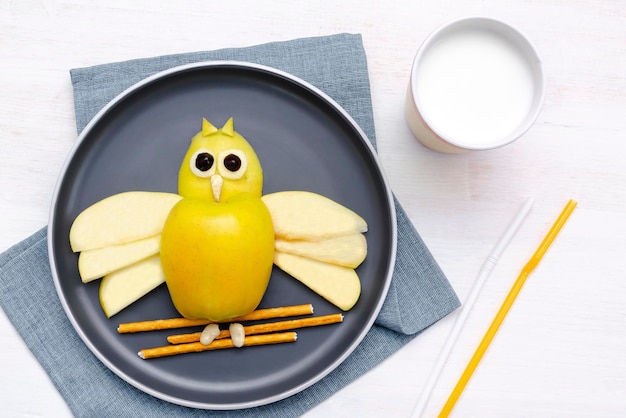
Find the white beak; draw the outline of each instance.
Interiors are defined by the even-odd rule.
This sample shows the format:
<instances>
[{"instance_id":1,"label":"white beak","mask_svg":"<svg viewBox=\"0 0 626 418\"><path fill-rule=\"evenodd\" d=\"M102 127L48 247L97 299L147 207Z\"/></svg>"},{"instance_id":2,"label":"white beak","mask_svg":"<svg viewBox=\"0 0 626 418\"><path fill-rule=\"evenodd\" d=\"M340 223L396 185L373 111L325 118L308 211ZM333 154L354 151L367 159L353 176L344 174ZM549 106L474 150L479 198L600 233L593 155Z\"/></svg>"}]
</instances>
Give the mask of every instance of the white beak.
<instances>
[{"instance_id":1,"label":"white beak","mask_svg":"<svg viewBox=\"0 0 626 418\"><path fill-rule=\"evenodd\" d=\"M216 175L211 176L211 182L213 194L215 202L219 202L220 200L221 191L223 183L223 178L218 174L214 174Z\"/></svg>"}]
</instances>

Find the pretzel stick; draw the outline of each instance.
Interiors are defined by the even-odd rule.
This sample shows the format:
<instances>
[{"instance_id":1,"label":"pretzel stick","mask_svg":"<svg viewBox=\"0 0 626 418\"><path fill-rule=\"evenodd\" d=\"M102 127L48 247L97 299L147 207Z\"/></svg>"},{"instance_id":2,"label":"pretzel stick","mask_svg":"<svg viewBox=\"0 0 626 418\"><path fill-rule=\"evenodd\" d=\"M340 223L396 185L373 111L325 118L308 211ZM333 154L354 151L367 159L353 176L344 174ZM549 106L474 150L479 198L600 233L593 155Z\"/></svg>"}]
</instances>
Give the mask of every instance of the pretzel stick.
<instances>
[{"instance_id":1,"label":"pretzel stick","mask_svg":"<svg viewBox=\"0 0 626 418\"><path fill-rule=\"evenodd\" d=\"M293 330L300 328L318 326L336 323L343 321L343 315L339 313L329 315L307 318L252 325L244 327L245 335L249 335L262 334L279 331ZM172 335L167 338L169 343L174 344L188 343L200 341L201 332ZM230 330L222 330L215 339L221 339L230 337Z\"/></svg>"},{"instance_id":2,"label":"pretzel stick","mask_svg":"<svg viewBox=\"0 0 626 418\"><path fill-rule=\"evenodd\" d=\"M198 342L185 344L170 345L161 347L143 349L138 352L138 356L144 359L148 359L188 353L233 348L234 345L231 339L214 340L211 344L205 345ZM294 332L283 332L285 333L264 334L260 335L246 336L244 342L244 346L253 346L275 344L290 342L295 342L298 335Z\"/></svg>"},{"instance_id":3,"label":"pretzel stick","mask_svg":"<svg viewBox=\"0 0 626 418\"><path fill-rule=\"evenodd\" d=\"M131 333L170 329L205 325L212 322L211 321L203 319L172 318L170 319L163 319L126 323L120 323L117 330L119 334L127 333Z\"/></svg>"},{"instance_id":4,"label":"pretzel stick","mask_svg":"<svg viewBox=\"0 0 626 418\"><path fill-rule=\"evenodd\" d=\"M310 304L298 305L274 308L258 309L246 315L222 321L213 321L202 319L193 319L181 318L163 319L135 322L118 324L118 333L131 333L170 329L197 326L206 325L210 323L233 322L238 322L295 316L304 315L309 315L313 313L313 306Z\"/></svg>"}]
</instances>

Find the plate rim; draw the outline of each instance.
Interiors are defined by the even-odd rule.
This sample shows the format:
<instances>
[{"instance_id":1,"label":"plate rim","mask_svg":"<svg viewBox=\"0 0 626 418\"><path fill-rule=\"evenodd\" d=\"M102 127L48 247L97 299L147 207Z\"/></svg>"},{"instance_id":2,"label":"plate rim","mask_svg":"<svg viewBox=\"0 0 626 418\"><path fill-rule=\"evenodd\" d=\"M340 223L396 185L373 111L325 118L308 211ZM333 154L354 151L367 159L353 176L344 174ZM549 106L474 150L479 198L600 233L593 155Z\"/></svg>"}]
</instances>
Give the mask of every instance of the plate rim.
<instances>
[{"instance_id":1,"label":"plate rim","mask_svg":"<svg viewBox=\"0 0 626 418\"><path fill-rule=\"evenodd\" d=\"M52 197L47 230L47 243L51 272L56 292L66 316L81 340L103 365L124 381L143 392L171 403L187 407L209 410L229 410L244 409L266 405L285 399L298 393L317 383L333 371L349 357L363 340L374 324L389 291L397 255L397 218L394 197L378 154L371 141L362 129L345 109L327 94L307 81L285 71L261 64L234 60L212 60L179 65L155 73L131 85L117 95L95 114L80 133L67 156L59 172ZM158 80L175 74L210 67L235 67L261 71L284 78L318 96L343 117L351 125L367 148L380 176L390 215L392 245L383 288L378 303L371 312L370 317L360 333L345 350L343 354L327 365L323 370L304 382L289 389L268 397L251 401L222 404L208 403L182 399L152 388L136 380L114 364L91 342L74 316L62 290L55 257L56 251L53 238L57 233L54 220L59 200L60 191L70 165L82 143L89 136L90 132L109 111L131 94Z\"/></svg>"}]
</instances>

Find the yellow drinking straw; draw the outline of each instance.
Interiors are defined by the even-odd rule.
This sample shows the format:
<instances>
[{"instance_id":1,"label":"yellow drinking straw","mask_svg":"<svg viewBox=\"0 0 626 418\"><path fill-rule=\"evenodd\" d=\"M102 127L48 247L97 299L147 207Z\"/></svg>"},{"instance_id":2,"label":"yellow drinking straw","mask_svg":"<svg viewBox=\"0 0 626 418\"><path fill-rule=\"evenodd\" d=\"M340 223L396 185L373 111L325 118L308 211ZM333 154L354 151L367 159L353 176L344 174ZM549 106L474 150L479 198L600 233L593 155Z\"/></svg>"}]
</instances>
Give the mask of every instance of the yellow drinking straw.
<instances>
[{"instance_id":1,"label":"yellow drinking straw","mask_svg":"<svg viewBox=\"0 0 626 418\"><path fill-rule=\"evenodd\" d=\"M511 307L528 277L538 264L558 234L576 206L577 202L571 199L565 207L532 257L524 267L508 294L483 338L440 413L439 417L448 417L472 375Z\"/></svg>"}]
</instances>

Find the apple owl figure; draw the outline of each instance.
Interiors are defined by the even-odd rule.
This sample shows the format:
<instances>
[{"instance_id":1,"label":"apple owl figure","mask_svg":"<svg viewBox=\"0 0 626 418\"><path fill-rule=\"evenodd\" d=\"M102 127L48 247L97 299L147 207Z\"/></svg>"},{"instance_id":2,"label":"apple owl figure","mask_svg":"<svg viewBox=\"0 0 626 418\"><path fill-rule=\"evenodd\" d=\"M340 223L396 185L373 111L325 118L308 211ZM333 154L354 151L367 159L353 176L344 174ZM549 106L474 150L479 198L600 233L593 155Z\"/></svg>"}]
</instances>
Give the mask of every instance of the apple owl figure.
<instances>
[{"instance_id":1,"label":"apple owl figure","mask_svg":"<svg viewBox=\"0 0 626 418\"><path fill-rule=\"evenodd\" d=\"M246 139L235 131L232 117L220 130L203 118L202 130L193 137L179 170L178 193L132 191L114 195L93 204L78 215L70 230L70 244L74 252L79 252L78 269L84 283L100 278L100 302L107 317L111 317L165 281L174 305L182 316L220 321L244 315L257 308L266 291L274 264L341 309L348 310L357 302L361 290L359 278L354 269L364 260L367 250L364 234L367 230L367 222L351 210L319 194L301 191L288 191L262 195L263 173L258 157Z\"/></svg>"}]
</instances>

